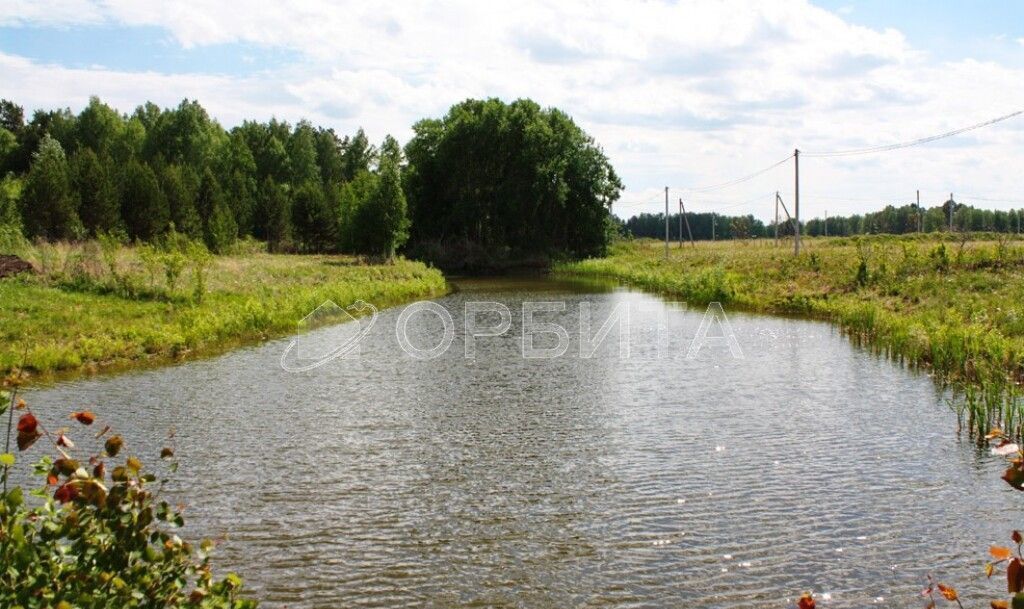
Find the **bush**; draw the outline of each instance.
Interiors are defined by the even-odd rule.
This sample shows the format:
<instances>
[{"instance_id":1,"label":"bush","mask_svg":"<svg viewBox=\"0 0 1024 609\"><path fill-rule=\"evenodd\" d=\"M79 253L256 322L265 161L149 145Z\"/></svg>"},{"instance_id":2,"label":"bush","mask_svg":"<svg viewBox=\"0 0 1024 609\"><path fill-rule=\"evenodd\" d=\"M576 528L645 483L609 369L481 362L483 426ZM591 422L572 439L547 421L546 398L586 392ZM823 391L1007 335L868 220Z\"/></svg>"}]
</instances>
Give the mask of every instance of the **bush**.
<instances>
[{"instance_id":1,"label":"bush","mask_svg":"<svg viewBox=\"0 0 1024 609\"><path fill-rule=\"evenodd\" d=\"M15 408L21 412L16 425L18 451L26 451L39 439L52 444L57 458L44 457L35 464L35 473L46 478L28 498L20 485L8 489L8 476L17 459L10 451L0 455L3 489L0 499L0 596L0 606L15 608L125 608L148 607L172 608L247 609L257 606L254 601L241 599L241 578L233 574L214 580L210 565L211 542L203 541L198 549L172 532L184 524L181 511L158 497L163 481L146 469L138 458L129 456L108 471L106 466L122 453L124 440L104 427L100 434L85 434L104 445L83 462L75 458L75 445L65 432L49 432L22 401L16 401L16 390L22 379L16 372L3 383L12 392L1 396L0 415L7 414L7 442L9 447ZM92 426L96 419L92 412L82 411L70 415L82 426ZM175 471L173 449L164 448L160 457L169 462L168 471Z\"/></svg>"}]
</instances>

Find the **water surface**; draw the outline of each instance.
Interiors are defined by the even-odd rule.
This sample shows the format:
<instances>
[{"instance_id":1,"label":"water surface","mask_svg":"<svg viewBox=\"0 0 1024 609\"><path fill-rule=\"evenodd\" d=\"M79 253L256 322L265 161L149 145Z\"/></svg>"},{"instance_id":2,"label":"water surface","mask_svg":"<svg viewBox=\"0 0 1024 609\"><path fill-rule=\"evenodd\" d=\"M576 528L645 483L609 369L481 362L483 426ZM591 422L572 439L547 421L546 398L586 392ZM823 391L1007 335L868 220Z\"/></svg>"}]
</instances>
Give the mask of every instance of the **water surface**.
<instances>
[{"instance_id":1,"label":"water surface","mask_svg":"<svg viewBox=\"0 0 1024 609\"><path fill-rule=\"evenodd\" d=\"M463 280L458 292L435 301L453 313L455 340L443 357L422 362L402 352L394 334L401 307L382 312L357 354L305 373L287 373L278 364L288 339L164 369L65 383L26 396L47 417L84 407L94 408L127 438L131 454L155 457L172 427L182 466L169 493L187 504L188 535L218 537L217 566L241 572L252 595L271 607L786 607L805 589L829 595L823 607L919 607L923 576L930 571L980 601L1000 589L983 581L982 569L987 545L1005 541L1021 500L998 477L1001 463L956 438L954 417L929 379L857 349L827 324L729 313L729 319L745 355L737 361L723 346L708 346L691 361L684 356L705 312L607 285L551 280ZM564 301L567 310L537 317L567 327L572 340L566 355L555 359L522 359L522 301ZM615 330L591 358L579 357L579 314L583 302L590 303L596 328L618 304L630 308L630 358L620 357ZM465 360L462 310L468 301L500 301L513 312L512 329L503 336L476 339L476 359ZM425 349L437 344L444 332L437 318L423 314L408 323L410 342ZM662 346L656 339L658 322L664 325ZM551 335L538 338L538 347L552 344Z\"/></svg>"}]
</instances>

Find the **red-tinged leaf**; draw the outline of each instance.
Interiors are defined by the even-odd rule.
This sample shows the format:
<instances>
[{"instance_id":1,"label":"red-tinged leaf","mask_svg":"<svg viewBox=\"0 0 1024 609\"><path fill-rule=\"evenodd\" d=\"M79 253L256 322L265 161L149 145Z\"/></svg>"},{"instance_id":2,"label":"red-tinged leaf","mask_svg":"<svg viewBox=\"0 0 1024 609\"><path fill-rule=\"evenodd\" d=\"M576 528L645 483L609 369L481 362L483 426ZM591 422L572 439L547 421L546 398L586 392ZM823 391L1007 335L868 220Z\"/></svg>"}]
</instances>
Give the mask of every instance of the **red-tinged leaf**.
<instances>
[{"instance_id":1,"label":"red-tinged leaf","mask_svg":"<svg viewBox=\"0 0 1024 609\"><path fill-rule=\"evenodd\" d=\"M998 428L993 428L985 437L990 440L1003 436L1004 434L1002 430Z\"/></svg>"},{"instance_id":2,"label":"red-tinged leaf","mask_svg":"<svg viewBox=\"0 0 1024 609\"><path fill-rule=\"evenodd\" d=\"M59 446L69 448L74 448L74 444L63 432L58 436L57 445Z\"/></svg>"},{"instance_id":3,"label":"red-tinged leaf","mask_svg":"<svg viewBox=\"0 0 1024 609\"><path fill-rule=\"evenodd\" d=\"M58 476L55 473L51 472L47 476L47 484L48 486L57 484L59 480Z\"/></svg>"},{"instance_id":4,"label":"red-tinged leaf","mask_svg":"<svg viewBox=\"0 0 1024 609\"><path fill-rule=\"evenodd\" d=\"M102 462L98 462L94 467L92 472L94 477L99 479L103 479L105 475L105 464Z\"/></svg>"},{"instance_id":5,"label":"red-tinged leaf","mask_svg":"<svg viewBox=\"0 0 1024 609\"><path fill-rule=\"evenodd\" d=\"M995 546L991 546L989 550L990 554L997 562L1000 561L1006 560L1012 557L1012 551L1009 547Z\"/></svg>"},{"instance_id":6,"label":"red-tinged leaf","mask_svg":"<svg viewBox=\"0 0 1024 609\"><path fill-rule=\"evenodd\" d=\"M76 484L69 482L58 488L54 495L54 498L61 503L66 503L74 499L78 496L78 490Z\"/></svg>"},{"instance_id":7,"label":"red-tinged leaf","mask_svg":"<svg viewBox=\"0 0 1024 609\"><path fill-rule=\"evenodd\" d=\"M1010 606L1008 602L1004 600L991 600L990 605L991 609L1009 609Z\"/></svg>"},{"instance_id":8,"label":"red-tinged leaf","mask_svg":"<svg viewBox=\"0 0 1024 609\"><path fill-rule=\"evenodd\" d=\"M168 447L166 447L161 450L160 457L163 459L173 458L174 454L174 450Z\"/></svg>"},{"instance_id":9,"label":"red-tinged leaf","mask_svg":"<svg viewBox=\"0 0 1024 609\"><path fill-rule=\"evenodd\" d=\"M32 434L37 431L38 422L35 416L29 412L20 416L17 425L17 430L19 433Z\"/></svg>"},{"instance_id":10,"label":"red-tinged leaf","mask_svg":"<svg viewBox=\"0 0 1024 609\"><path fill-rule=\"evenodd\" d=\"M1022 469L1017 465L1013 465L1007 469L1002 477L1003 480L1013 487L1019 490L1024 490L1024 469Z\"/></svg>"},{"instance_id":11,"label":"red-tinged leaf","mask_svg":"<svg viewBox=\"0 0 1024 609\"><path fill-rule=\"evenodd\" d=\"M1024 566L1020 559L1013 558L1007 565L1007 586L1008 592L1013 593L1021 592L1024 587Z\"/></svg>"},{"instance_id":12,"label":"red-tinged leaf","mask_svg":"<svg viewBox=\"0 0 1024 609\"><path fill-rule=\"evenodd\" d=\"M41 436L41 435L36 429L30 433L23 432L19 432L17 438L17 444L20 451L24 451L31 447Z\"/></svg>"},{"instance_id":13,"label":"red-tinged leaf","mask_svg":"<svg viewBox=\"0 0 1024 609\"><path fill-rule=\"evenodd\" d=\"M1011 538L1015 544L1020 544L1024 541L1024 537L1019 530L1014 530L1012 533Z\"/></svg>"},{"instance_id":14,"label":"red-tinged leaf","mask_svg":"<svg viewBox=\"0 0 1024 609\"><path fill-rule=\"evenodd\" d=\"M938 583L937 586L939 590L942 595L946 600L953 601L958 600L958 596L957 592L954 588L945 585L941 583Z\"/></svg>"},{"instance_id":15,"label":"red-tinged leaf","mask_svg":"<svg viewBox=\"0 0 1024 609\"><path fill-rule=\"evenodd\" d=\"M73 418L82 424L87 426L92 425L96 418L94 413L86 410L87 411L76 411L71 414L71 418Z\"/></svg>"},{"instance_id":16,"label":"red-tinged leaf","mask_svg":"<svg viewBox=\"0 0 1024 609\"><path fill-rule=\"evenodd\" d=\"M797 605L798 609L815 609L816 604L813 598L810 593L804 593L798 601Z\"/></svg>"},{"instance_id":17,"label":"red-tinged leaf","mask_svg":"<svg viewBox=\"0 0 1024 609\"><path fill-rule=\"evenodd\" d=\"M117 456L123 446L123 439L119 436L115 435L107 439L104 446L106 453L111 457Z\"/></svg>"}]
</instances>

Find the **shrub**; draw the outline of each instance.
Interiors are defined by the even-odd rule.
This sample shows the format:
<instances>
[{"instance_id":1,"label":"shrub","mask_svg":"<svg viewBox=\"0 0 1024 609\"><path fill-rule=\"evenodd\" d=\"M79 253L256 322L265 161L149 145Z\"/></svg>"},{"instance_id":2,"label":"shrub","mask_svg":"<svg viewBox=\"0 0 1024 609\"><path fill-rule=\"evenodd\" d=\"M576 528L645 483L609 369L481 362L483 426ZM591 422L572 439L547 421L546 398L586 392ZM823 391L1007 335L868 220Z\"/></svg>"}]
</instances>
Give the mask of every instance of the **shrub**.
<instances>
[{"instance_id":1,"label":"shrub","mask_svg":"<svg viewBox=\"0 0 1024 609\"><path fill-rule=\"evenodd\" d=\"M86 434L104 445L86 460L78 460L68 431L48 431L23 401L16 401L16 389L23 378L14 372L4 382L12 392L3 396L0 415L7 414L7 443L9 448L15 408L21 412L16 425L18 451L26 451L39 439L51 444L57 458L46 456L38 461L33 470L46 480L28 498L20 485L8 489L8 476L17 459L10 451L0 455L3 489L0 499L0 577L0 606L15 608L169 608L250 609L257 603L241 598L241 580L235 573L215 580L210 567L210 542L203 541L198 549L172 532L183 525L182 511L158 497L163 482L136 457L128 456L107 472L107 464L123 453L124 440L104 427L100 434ZM82 427L94 425L96 415L85 410L70 415ZM167 470L174 471L173 450L165 447L160 458L171 462Z\"/></svg>"}]
</instances>

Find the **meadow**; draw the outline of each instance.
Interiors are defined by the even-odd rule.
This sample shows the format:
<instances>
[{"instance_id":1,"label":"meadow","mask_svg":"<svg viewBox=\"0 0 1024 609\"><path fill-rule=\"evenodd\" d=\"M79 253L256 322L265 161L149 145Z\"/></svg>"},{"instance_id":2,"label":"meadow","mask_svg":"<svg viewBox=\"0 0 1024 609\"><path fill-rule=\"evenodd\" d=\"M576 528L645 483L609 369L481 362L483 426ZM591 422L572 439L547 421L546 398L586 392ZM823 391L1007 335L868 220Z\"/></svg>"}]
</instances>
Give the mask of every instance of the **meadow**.
<instances>
[{"instance_id":1,"label":"meadow","mask_svg":"<svg viewBox=\"0 0 1024 609\"><path fill-rule=\"evenodd\" d=\"M955 394L950 404L957 412L963 426L980 439L995 426L1020 439L1024 431L1020 388L1024 375L1024 241L1006 234L941 234L803 239L802 254L794 257L791 239L777 245L770 239L672 244L666 261L664 243L652 240L621 241L613 245L608 257L558 264L558 272L582 276L612 278L646 290L672 295L695 305L715 301L746 311L824 319L837 324L855 342L914 368L924 369Z\"/></svg>"},{"instance_id":2,"label":"meadow","mask_svg":"<svg viewBox=\"0 0 1024 609\"><path fill-rule=\"evenodd\" d=\"M295 332L297 322L327 298L344 307L360 298L380 308L418 298L442 294L448 289L442 273L420 263L399 258L392 262L372 264L350 255L270 255L260 243L242 240L226 255L213 256L192 243L173 248L88 241L83 243L23 243L6 249L31 262L38 272L0 280L0 372L20 367L38 377L156 364L219 353L237 346Z\"/></svg>"}]
</instances>

